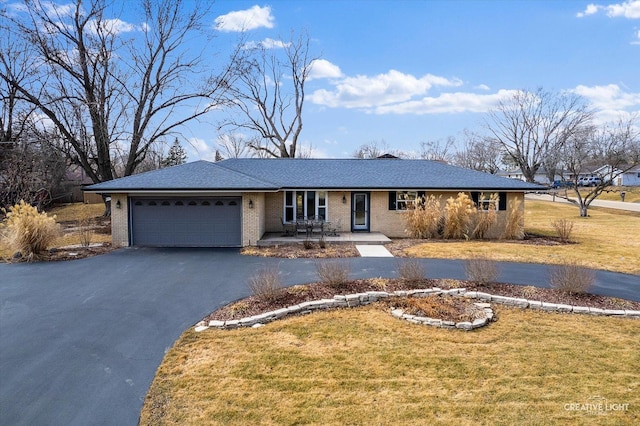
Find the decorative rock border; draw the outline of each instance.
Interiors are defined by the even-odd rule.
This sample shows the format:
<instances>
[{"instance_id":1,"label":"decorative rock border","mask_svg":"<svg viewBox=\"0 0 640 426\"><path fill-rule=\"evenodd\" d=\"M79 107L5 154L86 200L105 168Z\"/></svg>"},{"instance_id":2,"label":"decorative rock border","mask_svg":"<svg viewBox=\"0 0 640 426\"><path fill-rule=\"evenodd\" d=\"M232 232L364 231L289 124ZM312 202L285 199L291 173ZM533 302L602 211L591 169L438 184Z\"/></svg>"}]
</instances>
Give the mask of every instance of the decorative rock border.
<instances>
[{"instance_id":1,"label":"decorative rock border","mask_svg":"<svg viewBox=\"0 0 640 426\"><path fill-rule=\"evenodd\" d=\"M489 303L497 303L522 308L536 309L553 312L584 314L633 318L640 319L640 311L603 309L551 303L495 295L474 291L467 291L463 288L446 290L435 287L429 289L403 290L390 293L382 291L374 291L345 295L335 295L333 299L324 299L306 302L253 316L240 319L223 321L213 320L208 323L201 321L195 325L195 331L200 332L209 328L226 329L232 329L244 327L260 327L268 323L285 317L289 315L301 315L310 313L316 310L364 306L382 299L393 297L425 297L437 295L449 295L481 300L475 305L483 309L485 317L469 322L455 323L451 321L409 315L398 309L391 311L394 317L404 319L413 323L423 324L445 328L452 328L464 330L472 330L486 325L495 319Z\"/></svg>"}]
</instances>

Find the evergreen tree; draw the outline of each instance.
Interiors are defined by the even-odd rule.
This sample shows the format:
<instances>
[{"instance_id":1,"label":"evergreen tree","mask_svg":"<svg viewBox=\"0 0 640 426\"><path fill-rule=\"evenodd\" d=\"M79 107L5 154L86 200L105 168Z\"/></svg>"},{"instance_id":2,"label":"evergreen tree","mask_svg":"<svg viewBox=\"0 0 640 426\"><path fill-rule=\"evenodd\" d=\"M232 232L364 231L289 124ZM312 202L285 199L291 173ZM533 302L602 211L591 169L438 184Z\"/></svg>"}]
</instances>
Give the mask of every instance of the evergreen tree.
<instances>
[{"instance_id":1,"label":"evergreen tree","mask_svg":"<svg viewBox=\"0 0 640 426\"><path fill-rule=\"evenodd\" d=\"M169 167L186 163L187 155L184 149L176 138L167 155L161 162L161 167Z\"/></svg>"}]
</instances>

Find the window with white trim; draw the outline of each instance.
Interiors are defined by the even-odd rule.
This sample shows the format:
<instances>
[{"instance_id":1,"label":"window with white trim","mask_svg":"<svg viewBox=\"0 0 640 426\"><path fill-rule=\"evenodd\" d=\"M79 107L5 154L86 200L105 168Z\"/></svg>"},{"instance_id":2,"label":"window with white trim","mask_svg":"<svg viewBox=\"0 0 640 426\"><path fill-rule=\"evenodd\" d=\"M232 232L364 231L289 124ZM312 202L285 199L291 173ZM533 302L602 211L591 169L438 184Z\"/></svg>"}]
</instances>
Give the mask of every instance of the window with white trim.
<instances>
[{"instance_id":1,"label":"window with white trim","mask_svg":"<svg viewBox=\"0 0 640 426\"><path fill-rule=\"evenodd\" d=\"M323 220L327 220L328 216L328 191L285 191L284 198L284 216L285 222L292 222L301 217L306 218L318 217Z\"/></svg>"}]
</instances>

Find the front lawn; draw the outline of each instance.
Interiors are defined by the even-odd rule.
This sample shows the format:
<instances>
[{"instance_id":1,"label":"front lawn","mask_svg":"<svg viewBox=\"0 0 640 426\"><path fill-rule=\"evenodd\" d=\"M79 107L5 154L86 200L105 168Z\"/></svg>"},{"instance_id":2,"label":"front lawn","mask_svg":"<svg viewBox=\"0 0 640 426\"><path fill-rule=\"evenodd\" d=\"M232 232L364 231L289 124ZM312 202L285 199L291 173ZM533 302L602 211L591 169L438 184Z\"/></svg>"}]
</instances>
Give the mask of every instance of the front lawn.
<instances>
[{"instance_id":1,"label":"front lawn","mask_svg":"<svg viewBox=\"0 0 640 426\"><path fill-rule=\"evenodd\" d=\"M405 250L406 254L413 257L448 258L463 259L481 255L495 260L552 264L559 264L575 261L591 268L636 274L640 273L640 214L631 212L593 208L589 210L590 217L580 218L577 207L561 203L525 200L525 231L529 234L548 236L552 237L556 235L552 225L553 220L568 219L574 223L571 240L576 244L561 244L543 245L501 241L461 241L457 242L433 241L418 244Z\"/></svg>"},{"instance_id":2,"label":"front lawn","mask_svg":"<svg viewBox=\"0 0 640 426\"><path fill-rule=\"evenodd\" d=\"M320 312L275 322L258 329L186 331L166 356L148 393L141 416L141 425L176 424L220 425L273 424L437 424L454 425L477 424L638 424L640 420L640 384L637 368L640 363L640 328L638 320L551 313L495 307L499 320L487 327L471 332L441 329L412 324L396 319L374 305L362 308ZM595 411L587 405L604 402L608 410Z\"/></svg>"}]
</instances>

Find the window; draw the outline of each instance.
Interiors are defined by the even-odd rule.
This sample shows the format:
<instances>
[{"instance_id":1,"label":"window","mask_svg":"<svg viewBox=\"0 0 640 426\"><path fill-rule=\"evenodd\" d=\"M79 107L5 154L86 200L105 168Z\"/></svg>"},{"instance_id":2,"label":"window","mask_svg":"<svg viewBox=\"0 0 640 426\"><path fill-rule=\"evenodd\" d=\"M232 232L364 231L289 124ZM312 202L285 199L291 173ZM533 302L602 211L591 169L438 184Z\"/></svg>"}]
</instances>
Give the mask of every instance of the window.
<instances>
[{"instance_id":1,"label":"window","mask_svg":"<svg viewBox=\"0 0 640 426\"><path fill-rule=\"evenodd\" d=\"M326 191L285 191L284 198L284 217L286 222L291 222L300 217L307 218L317 216L324 220L328 217L327 212L328 196Z\"/></svg>"},{"instance_id":2,"label":"window","mask_svg":"<svg viewBox=\"0 0 640 426\"><path fill-rule=\"evenodd\" d=\"M425 196L425 191L390 191L389 194L389 210L406 210L408 205L409 206L417 200Z\"/></svg>"},{"instance_id":3,"label":"window","mask_svg":"<svg viewBox=\"0 0 640 426\"><path fill-rule=\"evenodd\" d=\"M475 205L484 210L489 210L490 205L494 203L496 211L505 211L507 208L507 193L505 192L494 193L488 192L472 192L471 195L473 201ZM497 194L497 196L493 194Z\"/></svg>"}]
</instances>

